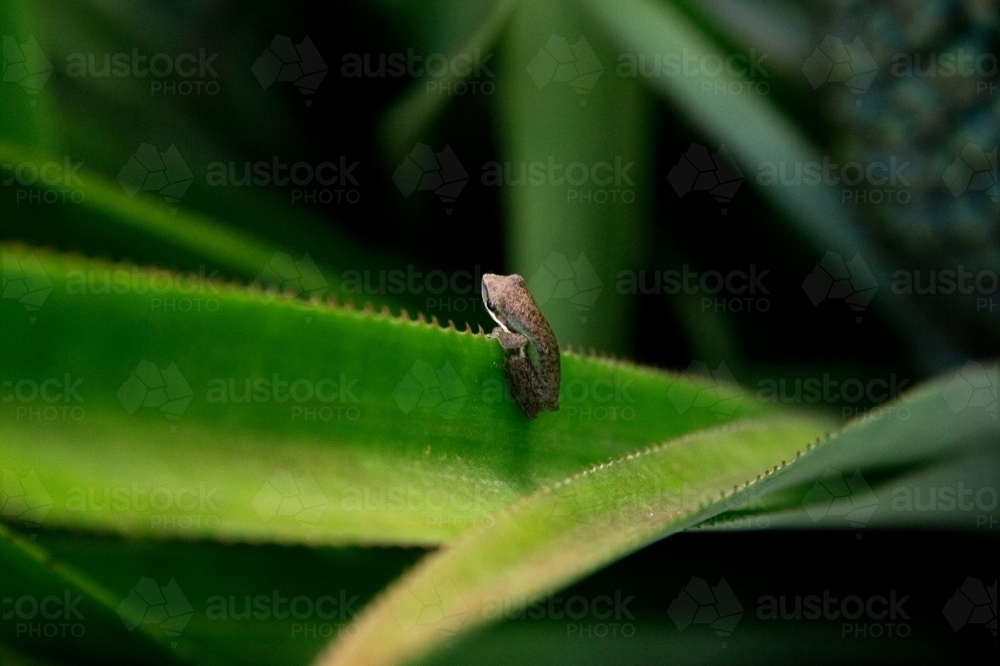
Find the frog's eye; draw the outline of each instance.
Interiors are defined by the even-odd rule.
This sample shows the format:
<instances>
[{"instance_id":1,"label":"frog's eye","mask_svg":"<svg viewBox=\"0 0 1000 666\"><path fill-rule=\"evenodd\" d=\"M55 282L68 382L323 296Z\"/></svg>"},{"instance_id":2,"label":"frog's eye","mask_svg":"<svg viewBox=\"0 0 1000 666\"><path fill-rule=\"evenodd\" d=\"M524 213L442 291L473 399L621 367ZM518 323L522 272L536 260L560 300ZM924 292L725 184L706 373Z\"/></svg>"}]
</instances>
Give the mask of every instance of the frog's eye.
<instances>
[{"instance_id":1,"label":"frog's eye","mask_svg":"<svg viewBox=\"0 0 1000 666\"><path fill-rule=\"evenodd\" d=\"M487 299L487 303L486 304L489 311L494 311L495 307L494 303L491 299Z\"/></svg>"}]
</instances>

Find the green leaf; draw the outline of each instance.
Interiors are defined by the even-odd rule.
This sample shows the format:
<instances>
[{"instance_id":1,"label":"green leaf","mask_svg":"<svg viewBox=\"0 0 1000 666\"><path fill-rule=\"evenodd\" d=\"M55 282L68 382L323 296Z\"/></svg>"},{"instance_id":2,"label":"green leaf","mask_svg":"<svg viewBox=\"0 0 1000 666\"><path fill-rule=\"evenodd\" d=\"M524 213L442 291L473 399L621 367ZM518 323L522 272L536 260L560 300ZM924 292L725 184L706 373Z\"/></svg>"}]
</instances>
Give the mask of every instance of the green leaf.
<instances>
[{"instance_id":1,"label":"green leaf","mask_svg":"<svg viewBox=\"0 0 1000 666\"><path fill-rule=\"evenodd\" d=\"M125 196L120 186L96 173L82 168L79 173L80 183L79 188L83 195L83 205L96 211L102 218L106 226L127 230L138 229L155 242L174 244L212 259L220 266L231 270L238 274L255 275L273 257L274 249L254 238L193 212L173 210L161 203L154 203L144 198L131 199ZM27 162L41 164L51 160L47 155L0 142L0 158L14 163Z\"/></svg>"},{"instance_id":2,"label":"green leaf","mask_svg":"<svg viewBox=\"0 0 1000 666\"><path fill-rule=\"evenodd\" d=\"M422 549L298 548L153 541L77 534L48 530L26 534L0 526L0 565L5 573L0 593L8 601L5 613L13 614L0 624L0 643L23 646L26 651L67 658L68 662L132 663L271 664L283 661L306 665L333 633L343 630L354 615L375 593L423 554ZM133 592L161 594L166 589L173 590L173 604L165 616L147 613L134 622L138 601ZM46 618L33 606L49 597ZM38 640L53 637L54 631L66 640ZM51 649L60 645L68 654Z\"/></svg>"},{"instance_id":3,"label":"green leaf","mask_svg":"<svg viewBox=\"0 0 1000 666\"><path fill-rule=\"evenodd\" d=\"M274 297L187 276L4 246L5 299L0 300L0 366L3 370L3 465L27 502L46 526L105 531L131 535L293 543L434 544L447 541L519 497L593 463L716 424L773 410L745 397L740 389L604 359L564 353L561 409L529 422L505 392L499 345L483 336L415 321ZM20 523L35 514L4 519Z\"/></svg>"},{"instance_id":4,"label":"green leaf","mask_svg":"<svg viewBox=\"0 0 1000 666\"><path fill-rule=\"evenodd\" d=\"M978 531L995 529L996 488L1000 486L1000 425L996 410L997 361L970 361L961 368L906 393L904 397L860 417L835 436L834 441L809 455L809 465L791 466L758 485L752 493L736 498L734 508L699 527L707 529L813 528L830 529L928 528Z\"/></svg>"},{"instance_id":5,"label":"green leaf","mask_svg":"<svg viewBox=\"0 0 1000 666\"><path fill-rule=\"evenodd\" d=\"M486 51L496 42L516 4L516 0L501 0L494 2L446 2L440 16L435 12L429 12L427 2L413 3L409 8L413 13L411 22L415 23L433 16L435 20L422 27L422 40L428 48L436 48L452 57L458 54L468 55L473 64L480 53L487 57L487 71L492 72L495 62ZM412 90L386 112L381 122L386 152L392 162L397 162L405 156L422 137L432 122L451 99L451 95L444 92L475 73L473 69L463 76L458 75L450 68L445 74L435 79L436 88L432 91L428 89L426 80L414 84ZM489 83L493 87L492 75L486 76L477 84ZM437 35L432 32L443 30L448 34Z\"/></svg>"},{"instance_id":6,"label":"green leaf","mask_svg":"<svg viewBox=\"0 0 1000 666\"><path fill-rule=\"evenodd\" d=\"M605 32L581 15L576 4L555 0L518 5L504 42L497 88L500 186L508 222L506 233L511 271L523 274L556 334L563 340L616 353L628 353L636 298L618 293L615 284L601 282L615 277L622 268L644 264L652 195L652 101L639 82L615 76L611 66L615 54ZM563 59L573 57L577 76L568 80Z\"/></svg>"},{"instance_id":7,"label":"green leaf","mask_svg":"<svg viewBox=\"0 0 1000 666\"><path fill-rule=\"evenodd\" d=\"M52 86L50 80L54 72L54 64L47 53L49 46L43 34L34 32L32 16L37 9L34 4L20 0L13 0L5 3L3 12L0 16L0 52L4 69L0 74L0 116L4 119L0 129L0 141L15 138L22 140L27 139L38 145L49 146L53 140L53 117L50 97Z\"/></svg>"},{"instance_id":8,"label":"green leaf","mask_svg":"<svg viewBox=\"0 0 1000 666\"><path fill-rule=\"evenodd\" d=\"M822 431L823 422L796 416L750 419L706 430L598 465L539 491L496 515L494 524L466 535L423 561L389 589L357 621L358 630L333 645L318 663L322 666L351 663L390 664L414 659L462 631L503 618L503 608L520 608L653 541L732 510L763 502L765 510L778 511L775 525L744 520L752 528L805 525L802 514L840 517L857 529L869 521L880 502L855 471L846 481L838 470L862 464L883 482L911 483L929 469L943 469L942 478L995 490L1000 479L1000 427L995 417L995 365L991 374L969 366L957 375L940 379L887 406L880 418L860 418L807 452L806 443ZM939 519L904 519L875 521L873 525L941 526ZM953 477L953 461L966 458L982 468L970 477L967 464ZM798 519L784 520L789 505ZM768 507L769 495L779 498Z\"/></svg>"},{"instance_id":9,"label":"green leaf","mask_svg":"<svg viewBox=\"0 0 1000 666\"><path fill-rule=\"evenodd\" d=\"M106 587L72 566L61 562L40 545L0 523L0 560L4 573L2 592L5 599L15 600L15 605L4 611L21 622L4 622L0 642L16 645L57 658L76 658L88 652L105 660L122 662L141 659L146 663L161 664L183 663L171 654L166 634L151 632L149 626L140 622L132 626L133 631L125 631L118 610L123 600ZM68 652L71 641L39 641L43 626L46 631L61 632L75 640L75 651ZM54 609L59 617L41 617L33 604L39 604L52 597L46 606L51 614ZM116 640L95 640L96 636L113 634ZM31 630L38 632L32 641ZM19 637L18 626L23 628Z\"/></svg>"},{"instance_id":10,"label":"green leaf","mask_svg":"<svg viewBox=\"0 0 1000 666\"><path fill-rule=\"evenodd\" d=\"M361 663L374 665L401 663L422 654L462 631L503 618L503 608L530 606L545 595L653 541L697 523L719 512L727 495L793 460L825 429L823 420L787 416L747 420L701 431L601 463L540 490L497 514L492 526L469 533L438 553L429 556L377 599L357 620L357 627L318 660L320 666Z\"/></svg>"}]
</instances>

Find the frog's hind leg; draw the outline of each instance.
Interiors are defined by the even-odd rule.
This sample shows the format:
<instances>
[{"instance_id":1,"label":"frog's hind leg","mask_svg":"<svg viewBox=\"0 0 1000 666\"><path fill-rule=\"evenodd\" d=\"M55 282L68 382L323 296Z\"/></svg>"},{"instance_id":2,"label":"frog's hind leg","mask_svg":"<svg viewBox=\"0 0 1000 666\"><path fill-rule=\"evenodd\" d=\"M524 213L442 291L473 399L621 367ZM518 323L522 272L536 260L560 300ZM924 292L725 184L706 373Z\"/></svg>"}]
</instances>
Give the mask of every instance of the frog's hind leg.
<instances>
[{"instance_id":1,"label":"frog's hind leg","mask_svg":"<svg viewBox=\"0 0 1000 666\"><path fill-rule=\"evenodd\" d=\"M509 355L505 360L504 369L508 384L508 390L515 399L522 410L529 419L535 419L541 408L536 374L529 361L522 352Z\"/></svg>"}]
</instances>

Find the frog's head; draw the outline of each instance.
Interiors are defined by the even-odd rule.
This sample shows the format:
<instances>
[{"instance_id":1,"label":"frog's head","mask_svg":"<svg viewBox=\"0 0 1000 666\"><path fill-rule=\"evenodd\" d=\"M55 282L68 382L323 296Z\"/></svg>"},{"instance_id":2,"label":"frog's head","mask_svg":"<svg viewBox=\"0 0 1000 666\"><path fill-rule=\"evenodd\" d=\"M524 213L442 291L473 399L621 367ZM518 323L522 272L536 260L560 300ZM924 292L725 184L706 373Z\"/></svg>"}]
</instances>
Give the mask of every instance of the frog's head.
<instances>
[{"instance_id":1,"label":"frog's head","mask_svg":"<svg viewBox=\"0 0 1000 666\"><path fill-rule=\"evenodd\" d=\"M482 299L491 317L502 327L508 331L512 330L508 323L511 308L516 308L519 302L528 291L523 278L517 274L506 276L494 274L483 274L482 279Z\"/></svg>"}]
</instances>

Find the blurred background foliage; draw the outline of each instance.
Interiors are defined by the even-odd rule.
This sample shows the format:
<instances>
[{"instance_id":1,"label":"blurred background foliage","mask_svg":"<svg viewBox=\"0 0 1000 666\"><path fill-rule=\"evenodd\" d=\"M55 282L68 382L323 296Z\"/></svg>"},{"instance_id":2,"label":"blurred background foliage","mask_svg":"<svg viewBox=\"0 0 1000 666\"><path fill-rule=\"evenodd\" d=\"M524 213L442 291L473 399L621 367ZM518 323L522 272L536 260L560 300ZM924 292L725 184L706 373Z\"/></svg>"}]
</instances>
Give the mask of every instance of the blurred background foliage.
<instances>
[{"instance_id":1,"label":"blurred background foliage","mask_svg":"<svg viewBox=\"0 0 1000 666\"><path fill-rule=\"evenodd\" d=\"M976 296L895 294L892 273L950 269L1000 272L1000 230L995 190L954 193L942 176L969 143L993 152L994 189L1000 110L996 70L967 77L893 74L894 57L1000 53L997 4L986 0L923 2L668 0L496 0L383 0L323 3L7 0L0 11L0 35L4 36L4 77L0 85L0 240L209 274L247 283L258 280L274 253L311 254L328 285L328 294L489 327L475 293L452 293L448 310L424 293L355 293L348 276L386 270L520 272L529 280L569 260L578 291L601 289L593 302L554 296L541 304L563 344L593 347L664 367L725 363L746 386L766 377L897 377L916 381L963 362L1000 353L1000 294L987 295L988 310L977 308ZM632 202L586 203L568 199L566 187L493 186L483 181L487 165L551 160L561 163L631 162ZM699 271L767 270L767 311L733 312L702 304L703 294L619 293L619 273L683 268ZM767 187L756 178L763 163L824 161L907 162L907 201L877 202L861 183L846 201L839 188ZM212 163L284 163L356 162L357 201L296 201L292 186L212 186ZM155 86L154 77L72 76L66 71L75 54L132 54L214 54L203 93L184 94ZM621 76L621 54L679 53L686 48L696 53L765 55L760 79ZM878 281L877 293L859 318L840 300L812 305L801 284L827 252L862 257ZM480 77L344 76L353 53L376 64L381 54L478 53L489 59ZM289 82L264 86L251 67L278 35L311 39L329 71L308 95ZM128 196L119 173L143 143L165 152L174 145L194 179L179 201L166 201L154 191ZM699 190L679 196L668 175L694 143L714 153L724 145L745 179L727 203ZM451 147L469 179L452 203L423 190L405 197L393 176L420 143L437 153ZM862 42L878 71L868 82L811 84L803 68L827 36ZM82 203L35 203L45 187L9 181L17 164L78 163ZM600 73L575 84L532 78L532 64L555 35L574 45L583 36L600 68L576 53L580 75ZM644 578L630 574L659 566L653 547L603 573L625 588ZM111 558L108 543L49 535L49 548ZM32 39L52 67L23 75L18 58L32 53ZM389 580L415 556L388 550L379 581ZM715 544L690 545L702 562L721 557ZM816 546L830 568L838 565L836 546ZM709 92L718 81L742 85L740 94ZM537 635L538 654L547 654L553 636ZM795 546L786 544L759 557L779 559ZM897 551L879 541L870 558ZM509 648L526 638L498 637ZM324 643L315 637L301 659ZM148 544L119 546L138 553Z\"/></svg>"},{"instance_id":2,"label":"blurred background foliage","mask_svg":"<svg viewBox=\"0 0 1000 666\"><path fill-rule=\"evenodd\" d=\"M968 142L988 149L997 143L998 96L980 85L996 85L995 76L890 76L894 54L984 53L997 52L996 5L988 2L856 3L595 0L579 3L548 1L523 7L514 2L377 2L279 7L267 3L43 2L7 2L3 30L22 45L33 36L55 70L37 91L4 83L2 136L5 163L53 157L82 163L87 187L108 186L79 205L27 205L10 186L3 197L3 238L179 269L205 267L229 278L252 282L272 248L311 253L335 293L343 297L346 271L417 270L519 271L531 279L554 253L590 264L599 296L588 308L556 296L542 304L563 343L595 347L659 365L686 367L691 359L726 364L747 384L781 366L869 373L874 368L918 377L996 350L997 312L977 312L973 299L892 294L892 272L964 267L973 272L1000 266L996 203L980 191L953 197L940 176ZM618 272L682 267L696 271L767 270L768 311L730 312L702 302L704 294L622 294L617 288ZM287 163L355 162L358 202L290 203L294 187L211 186L211 165L274 159ZM820 160L905 163L906 203L866 203L863 183L844 201L839 188L759 186L760 164ZM484 184L489 165L551 160L560 163L622 160L635 201L603 204L568 200L566 188ZM74 56L123 53L145 54L208 53L210 71L191 80L217 86L185 95L168 87L185 79L126 76L69 76ZM859 252L880 285L860 325L833 302L813 307L800 285L830 250L848 259ZM165 151L174 144L195 180L167 219L158 196L125 197L114 179L143 142ZM285 83L264 89L250 68L276 34L311 37L328 70L311 95ZM762 56L756 78L622 75L622 57L685 51ZM450 145L470 178L452 206L425 192L404 198L391 176L419 142L438 151ZM702 191L678 196L667 175L693 143L726 148L746 179L726 206ZM802 67L827 34L861 38L879 70L863 91L832 81L813 89ZM600 69L584 87L535 81L527 68L553 34L575 43L583 35ZM486 66L457 93L461 77L377 75L381 56L407 53L482 54ZM360 299L487 325L483 311L446 311L420 293L355 295ZM186 223L232 230L209 252ZM354 58L371 66L368 74L346 76ZM244 248L226 248L237 237Z\"/></svg>"}]
</instances>

